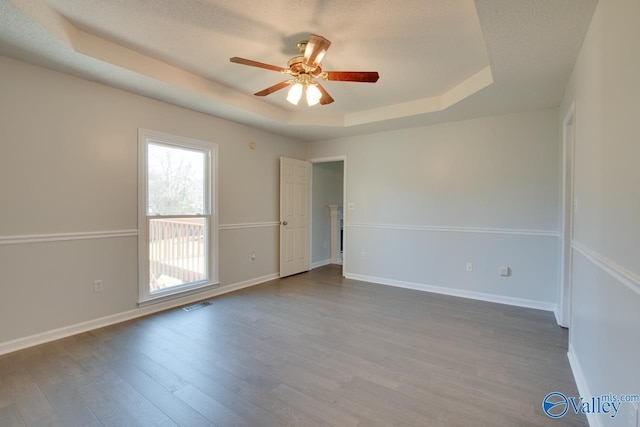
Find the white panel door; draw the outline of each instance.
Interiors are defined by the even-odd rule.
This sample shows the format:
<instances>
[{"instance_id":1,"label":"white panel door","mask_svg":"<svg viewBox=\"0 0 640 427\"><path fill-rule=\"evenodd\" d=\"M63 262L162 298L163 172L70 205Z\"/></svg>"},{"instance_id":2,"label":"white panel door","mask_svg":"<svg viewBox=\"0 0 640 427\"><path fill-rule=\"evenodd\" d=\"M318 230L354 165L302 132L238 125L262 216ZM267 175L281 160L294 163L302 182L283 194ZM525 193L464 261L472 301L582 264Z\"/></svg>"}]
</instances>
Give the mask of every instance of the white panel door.
<instances>
[{"instance_id":1,"label":"white panel door","mask_svg":"<svg viewBox=\"0 0 640 427\"><path fill-rule=\"evenodd\" d=\"M281 157L280 162L280 278L310 270L310 258L309 254L310 236L310 183L311 163L305 161L283 157Z\"/></svg>"}]
</instances>

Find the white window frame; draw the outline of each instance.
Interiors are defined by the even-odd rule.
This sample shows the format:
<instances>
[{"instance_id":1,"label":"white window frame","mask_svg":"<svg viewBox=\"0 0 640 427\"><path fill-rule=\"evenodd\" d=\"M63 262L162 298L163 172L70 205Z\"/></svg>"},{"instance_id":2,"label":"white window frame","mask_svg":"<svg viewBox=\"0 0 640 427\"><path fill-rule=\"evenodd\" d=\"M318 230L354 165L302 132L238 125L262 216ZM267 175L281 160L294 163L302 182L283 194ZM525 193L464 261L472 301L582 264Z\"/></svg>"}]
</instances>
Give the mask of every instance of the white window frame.
<instances>
[{"instance_id":1,"label":"white window frame","mask_svg":"<svg viewBox=\"0 0 640 427\"><path fill-rule=\"evenodd\" d=\"M138 129L138 248L139 292L138 305L140 306L163 301L206 289L213 288L219 286L218 250L218 144L212 142L183 137L145 129ZM207 236L209 241L207 263L209 280L168 288L162 291L150 292L149 261L149 221L157 216L147 214L148 198L147 177L148 173L147 148L150 143L209 152L209 161L205 173L205 207L210 209L202 215L171 215L175 217L203 217L208 218Z\"/></svg>"}]
</instances>

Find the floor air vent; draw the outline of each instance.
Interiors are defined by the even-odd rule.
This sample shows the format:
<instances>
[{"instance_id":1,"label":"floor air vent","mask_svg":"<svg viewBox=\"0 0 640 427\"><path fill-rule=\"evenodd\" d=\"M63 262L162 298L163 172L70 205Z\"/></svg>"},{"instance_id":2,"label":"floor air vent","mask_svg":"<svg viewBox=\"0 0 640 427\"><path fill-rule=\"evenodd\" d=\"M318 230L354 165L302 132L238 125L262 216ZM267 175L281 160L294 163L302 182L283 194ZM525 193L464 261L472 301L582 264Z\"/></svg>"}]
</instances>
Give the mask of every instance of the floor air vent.
<instances>
[{"instance_id":1,"label":"floor air vent","mask_svg":"<svg viewBox=\"0 0 640 427\"><path fill-rule=\"evenodd\" d=\"M205 302L204 302L188 306L181 308L185 311L188 312L196 310L207 306L212 305L212 303L208 301L207 301Z\"/></svg>"}]
</instances>

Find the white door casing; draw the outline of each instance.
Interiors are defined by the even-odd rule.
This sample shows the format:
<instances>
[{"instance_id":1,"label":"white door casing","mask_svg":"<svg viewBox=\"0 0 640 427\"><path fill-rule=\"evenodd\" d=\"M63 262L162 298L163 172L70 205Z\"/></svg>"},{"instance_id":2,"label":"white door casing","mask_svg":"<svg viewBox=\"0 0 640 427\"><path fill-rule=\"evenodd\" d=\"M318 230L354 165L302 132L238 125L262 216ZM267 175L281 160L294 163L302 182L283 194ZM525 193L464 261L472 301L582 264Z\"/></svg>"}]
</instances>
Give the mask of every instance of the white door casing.
<instances>
[{"instance_id":1,"label":"white door casing","mask_svg":"<svg viewBox=\"0 0 640 427\"><path fill-rule=\"evenodd\" d=\"M310 185L311 163L306 161L281 157L280 162L280 278L310 270L310 256L309 252L310 236Z\"/></svg>"},{"instance_id":2,"label":"white door casing","mask_svg":"<svg viewBox=\"0 0 640 427\"><path fill-rule=\"evenodd\" d=\"M559 310L560 314L558 320L560 326L569 328L571 321L572 268L573 252L572 246L574 217L575 213L574 176L575 138L575 103L573 103L569 109L563 122L563 145L562 190L561 247L560 289Z\"/></svg>"}]
</instances>

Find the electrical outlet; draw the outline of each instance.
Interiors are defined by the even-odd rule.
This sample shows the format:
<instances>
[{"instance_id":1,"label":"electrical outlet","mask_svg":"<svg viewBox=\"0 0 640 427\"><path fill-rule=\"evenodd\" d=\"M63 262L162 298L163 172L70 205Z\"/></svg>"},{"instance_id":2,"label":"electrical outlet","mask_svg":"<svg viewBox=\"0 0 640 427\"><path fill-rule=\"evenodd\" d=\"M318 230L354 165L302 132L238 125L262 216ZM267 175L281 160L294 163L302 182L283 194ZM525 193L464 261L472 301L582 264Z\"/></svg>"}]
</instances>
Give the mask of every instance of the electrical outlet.
<instances>
[{"instance_id":1,"label":"electrical outlet","mask_svg":"<svg viewBox=\"0 0 640 427\"><path fill-rule=\"evenodd\" d=\"M366 258L366 253L365 251L361 251L360 258L363 260L367 259Z\"/></svg>"},{"instance_id":2,"label":"electrical outlet","mask_svg":"<svg viewBox=\"0 0 640 427\"><path fill-rule=\"evenodd\" d=\"M472 272L473 270L473 264L469 262L465 264L465 270L468 272Z\"/></svg>"},{"instance_id":3,"label":"electrical outlet","mask_svg":"<svg viewBox=\"0 0 640 427\"><path fill-rule=\"evenodd\" d=\"M94 292L95 293L103 292L103 284L102 280L96 280L93 282Z\"/></svg>"},{"instance_id":4,"label":"electrical outlet","mask_svg":"<svg viewBox=\"0 0 640 427\"><path fill-rule=\"evenodd\" d=\"M511 275L511 271L510 267L506 266L499 268L499 272L500 276L507 277Z\"/></svg>"},{"instance_id":5,"label":"electrical outlet","mask_svg":"<svg viewBox=\"0 0 640 427\"><path fill-rule=\"evenodd\" d=\"M355 203L348 203L348 210L354 210L355 208Z\"/></svg>"},{"instance_id":6,"label":"electrical outlet","mask_svg":"<svg viewBox=\"0 0 640 427\"><path fill-rule=\"evenodd\" d=\"M255 252L251 252L249 258L249 262L254 262L256 259L256 254Z\"/></svg>"},{"instance_id":7,"label":"electrical outlet","mask_svg":"<svg viewBox=\"0 0 640 427\"><path fill-rule=\"evenodd\" d=\"M640 407L638 402L633 402L635 403L631 403L629 413L629 427L640 427Z\"/></svg>"}]
</instances>

